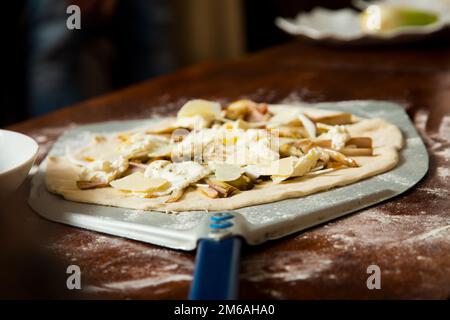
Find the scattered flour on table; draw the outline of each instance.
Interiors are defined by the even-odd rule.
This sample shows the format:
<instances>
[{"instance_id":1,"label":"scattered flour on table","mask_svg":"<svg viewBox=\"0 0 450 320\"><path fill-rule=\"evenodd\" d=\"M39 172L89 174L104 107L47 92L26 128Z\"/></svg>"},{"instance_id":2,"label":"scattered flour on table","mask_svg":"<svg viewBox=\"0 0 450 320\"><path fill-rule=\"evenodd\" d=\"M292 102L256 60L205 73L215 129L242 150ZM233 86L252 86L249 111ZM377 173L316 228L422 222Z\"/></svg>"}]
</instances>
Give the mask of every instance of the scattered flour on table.
<instances>
[{"instance_id":1,"label":"scattered flour on table","mask_svg":"<svg viewBox=\"0 0 450 320\"><path fill-rule=\"evenodd\" d=\"M429 112L424 110L419 110L415 115L414 119L414 123L417 128L421 131L424 131L426 128L426 124L428 120L429 114Z\"/></svg>"},{"instance_id":2,"label":"scattered flour on table","mask_svg":"<svg viewBox=\"0 0 450 320\"><path fill-rule=\"evenodd\" d=\"M65 255L68 260L76 261L82 269L83 264L89 265L89 269L84 272L88 275L95 275L96 283L91 283L85 287L88 292L134 290L158 286L171 282L182 281L188 281L192 279L194 264L192 257L183 253L172 250L150 246L137 242L117 237L103 235L82 230L80 230L64 236L52 244L50 248ZM114 280L110 281L112 276Z\"/></svg>"},{"instance_id":3,"label":"scattered flour on table","mask_svg":"<svg viewBox=\"0 0 450 320\"><path fill-rule=\"evenodd\" d=\"M450 177L450 168L446 167L438 167L437 170L438 176L439 178L444 180Z\"/></svg>"},{"instance_id":4,"label":"scattered flour on table","mask_svg":"<svg viewBox=\"0 0 450 320\"><path fill-rule=\"evenodd\" d=\"M450 160L450 148L444 148L444 149L439 151L435 151L434 153L439 156L445 160Z\"/></svg>"},{"instance_id":5,"label":"scattered flour on table","mask_svg":"<svg viewBox=\"0 0 450 320\"><path fill-rule=\"evenodd\" d=\"M176 275L163 275L155 277L123 281L105 283L100 286L90 285L92 286L87 286L84 290L88 292L108 291L112 290L113 291L138 290L149 287L153 287L162 285L168 283L172 282L185 281L192 281L192 275L188 274L178 274Z\"/></svg>"},{"instance_id":6,"label":"scattered flour on table","mask_svg":"<svg viewBox=\"0 0 450 320\"><path fill-rule=\"evenodd\" d=\"M311 250L290 251L286 249L265 254L260 252L244 259L243 264L243 277L245 281L256 283L266 280L278 281L284 283L288 283L292 281L308 281L319 278L335 281L354 276L346 271L361 268L361 252L365 252L383 266L383 270L386 274L402 272L402 263L411 263L411 259L417 262L420 272L431 272L429 264L428 252L432 253L437 250L450 251L450 216L434 215L428 215L424 216L425 212L419 212L415 215L394 215L388 214L377 208L371 208L359 213L329 223L325 225L299 234L292 240L301 243L313 243L315 248ZM266 293L275 298L284 298L287 293L283 292ZM388 256L376 254L382 252Z\"/></svg>"},{"instance_id":7,"label":"scattered flour on table","mask_svg":"<svg viewBox=\"0 0 450 320\"><path fill-rule=\"evenodd\" d=\"M449 225L441 227L437 228L436 228L418 235L405 240L405 242L412 243L416 241L419 241L432 239L443 236L448 237L450 237L450 225Z\"/></svg>"},{"instance_id":8,"label":"scattered flour on table","mask_svg":"<svg viewBox=\"0 0 450 320\"><path fill-rule=\"evenodd\" d=\"M439 130L439 135L447 140L447 141L450 140L450 116L444 116L440 125Z\"/></svg>"},{"instance_id":9,"label":"scattered flour on table","mask_svg":"<svg viewBox=\"0 0 450 320\"><path fill-rule=\"evenodd\" d=\"M449 193L450 192L446 189L437 187L417 187L416 190L422 191L434 196L437 196L443 198L448 197Z\"/></svg>"},{"instance_id":10,"label":"scattered flour on table","mask_svg":"<svg viewBox=\"0 0 450 320\"><path fill-rule=\"evenodd\" d=\"M244 270L241 277L250 282L257 282L269 279L274 279L288 282L293 281L304 280L316 276L318 276L324 271L331 267L333 261L325 256L311 251L299 251L295 252L282 252L269 255L261 254L258 256L244 260ZM268 261L273 262L268 266Z\"/></svg>"}]
</instances>

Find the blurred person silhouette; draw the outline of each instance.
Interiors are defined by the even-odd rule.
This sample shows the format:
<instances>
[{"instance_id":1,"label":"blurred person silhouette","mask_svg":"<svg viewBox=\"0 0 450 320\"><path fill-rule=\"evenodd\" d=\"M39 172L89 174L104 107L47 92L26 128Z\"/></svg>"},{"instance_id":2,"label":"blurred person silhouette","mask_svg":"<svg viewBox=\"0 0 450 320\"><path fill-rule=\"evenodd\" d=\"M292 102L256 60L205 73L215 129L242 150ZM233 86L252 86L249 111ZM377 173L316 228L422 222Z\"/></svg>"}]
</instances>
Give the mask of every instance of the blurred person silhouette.
<instances>
[{"instance_id":1,"label":"blurred person silhouette","mask_svg":"<svg viewBox=\"0 0 450 320\"><path fill-rule=\"evenodd\" d=\"M171 40L171 8L168 1L160 0L74 0L70 1L54 0L26 0L28 22L27 63L27 90L29 115L37 116L84 99L170 71L174 68L174 53ZM81 29L69 30L65 24L70 14L65 12L69 5L78 5L81 13Z\"/></svg>"}]
</instances>

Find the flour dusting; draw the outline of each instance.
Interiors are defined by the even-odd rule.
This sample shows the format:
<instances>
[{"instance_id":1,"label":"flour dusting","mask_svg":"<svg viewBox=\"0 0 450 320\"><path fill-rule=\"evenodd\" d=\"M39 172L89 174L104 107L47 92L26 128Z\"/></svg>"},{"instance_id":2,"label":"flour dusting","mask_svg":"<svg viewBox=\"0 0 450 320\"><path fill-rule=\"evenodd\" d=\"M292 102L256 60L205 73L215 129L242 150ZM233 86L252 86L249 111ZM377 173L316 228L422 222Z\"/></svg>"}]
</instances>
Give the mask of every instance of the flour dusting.
<instances>
[{"instance_id":1,"label":"flour dusting","mask_svg":"<svg viewBox=\"0 0 450 320\"><path fill-rule=\"evenodd\" d=\"M116 282L106 283L99 286L88 286L85 290L92 292L108 290L116 291L133 290L138 290L149 287L153 287L172 282L185 281L192 281L192 275L186 274L179 274L177 275L170 275L148 278L132 280Z\"/></svg>"},{"instance_id":2,"label":"flour dusting","mask_svg":"<svg viewBox=\"0 0 450 320\"><path fill-rule=\"evenodd\" d=\"M449 176L450 178L450 168L444 167L439 167L438 166L437 171L439 178L444 179L444 180L448 178Z\"/></svg>"},{"instance_id":3,"label":"flour dusting","mask_svg":"<svg viewBox=\"0 0 450 320\"><path fill-rule=\"evenodd\" d=\"M192 279L194 263L192 256L179 252L121 238L112 236L103 235L83 230L78 230L62 237L51 245L51 249L63 254L67 260L74 261L82 268L83 273L87 278L95 274L96 282L91 283L86 288L86 292L92 293L104 291L115 292L140 290L147 287L154 287L173 282L188 281ZM69 243L73 245L78 242L78 246L72 247L70 251L66 252ZM83 269L83 265L89 265L89 269ZM100 257L107 257L106 259Z\"/></svg>"},{"instance_id":4,"label":"flour dusting","mask_svg":"<svg viewBox=\"0 0 450 320\"><path fill-rule=\"evenodd\" d=\"M322 272L331 267L333 261L314 252L304 251L306 252L291 252L288 254L285 252L269 256L262 254L257 257L252 257L244 260L243 267L244 271L241 276L243 278L247 281L254 282L258 282L270 279L273 279L281 281L293 281L304 280L313 277L320 276ZM269 267L268 265L268 261L272 261Z\"/></svg>"}]
</instances>

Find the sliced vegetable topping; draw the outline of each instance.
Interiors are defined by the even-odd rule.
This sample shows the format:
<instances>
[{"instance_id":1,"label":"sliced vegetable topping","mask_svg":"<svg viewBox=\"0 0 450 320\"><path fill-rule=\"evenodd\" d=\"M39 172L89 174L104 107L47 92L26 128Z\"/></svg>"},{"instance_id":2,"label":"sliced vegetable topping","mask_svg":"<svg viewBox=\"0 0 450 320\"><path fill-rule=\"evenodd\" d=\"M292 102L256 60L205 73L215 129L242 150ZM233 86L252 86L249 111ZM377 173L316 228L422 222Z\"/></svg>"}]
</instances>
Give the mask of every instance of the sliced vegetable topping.
<instances>
[{"instance_id":1,"label":"sliced vegetable topping","mask_svg":"<svg viewBox=\"0 0 450 320\"><path fill-rule=\"evenodd\" d=\"M219 103L197 99L186 102L175 117L166 119L155 125L117 134L96 136L91 147L84 148L76 153L67 152L67 160L82 169L76 185L81 189L111 187L134 196L152 198L165 197L161 200L167 203L179 201L186 191L193 188L208 198L226 198L252 189L260 183L282 183L287 180L301 177L305 179L339 169L357 167L358 163L352 157L373 156L372 140L368 137L351 137L346 126L354 121L351 114L303 107L294 108L281 105L269 105L245 99L231 103L222 111Z\"/></svg>"}]
</instances>

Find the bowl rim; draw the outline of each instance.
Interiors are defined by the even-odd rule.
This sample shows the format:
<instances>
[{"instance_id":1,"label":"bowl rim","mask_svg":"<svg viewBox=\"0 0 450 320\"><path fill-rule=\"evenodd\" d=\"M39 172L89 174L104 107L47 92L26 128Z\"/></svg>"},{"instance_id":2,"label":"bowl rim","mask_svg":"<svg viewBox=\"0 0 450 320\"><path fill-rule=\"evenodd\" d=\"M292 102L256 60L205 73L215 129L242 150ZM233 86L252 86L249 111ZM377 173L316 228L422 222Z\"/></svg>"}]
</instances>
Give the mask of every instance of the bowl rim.
<instances>
[{"instance_id":1,"label":"bowl rim","mask_svg":"<svg viewBox=\"0 0 450 320\"><path fill-rule=\"evenodd\" d=\"M34 149L32 153L26 160L21 162L14 166L5 170L0 170L0 175L4 175L16 170L31 160L34 160L37 154L39 149L39 145L38 144L34 139L27 135L16 131L3 129L0 129L0 133L5 132L9 134L11 134L16 135L25 140L27 140L32 143Z\"/></svg>"}]
</instances>

